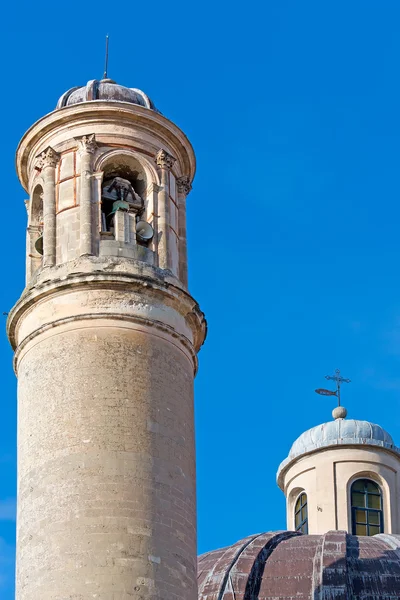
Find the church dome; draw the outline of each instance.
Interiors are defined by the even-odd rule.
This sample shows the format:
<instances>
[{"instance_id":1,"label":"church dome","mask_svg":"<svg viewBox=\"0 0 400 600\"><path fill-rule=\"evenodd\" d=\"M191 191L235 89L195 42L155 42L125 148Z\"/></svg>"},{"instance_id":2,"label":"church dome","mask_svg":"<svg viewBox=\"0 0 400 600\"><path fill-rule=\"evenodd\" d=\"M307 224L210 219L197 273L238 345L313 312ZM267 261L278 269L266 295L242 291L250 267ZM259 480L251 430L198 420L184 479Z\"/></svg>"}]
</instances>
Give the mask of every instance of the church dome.
<instances>
[{"instance_id":1,"label":"church dome","mask_svg":"<svg viewBox=\"0 0 400 600\"><path fill-rule=\"evenodd\" d=\"M375 445L390 449L395 448L394 441L387 431L380 426L367 421L351 419L339 419L318 425L308 430L299 436L292 446L289 453L289 458L294 458L300 455L325 447L333 445L361 444L366 445Z\"/></svg>"},{"instance_id":2,"label":"church dome","mask_svg":"<svg viewBox=\"0 0 400 600\"><path fill-rule=\"evenodd\" d=\"M315 426L301 434L292 445L287 458L280 464L277 475L278 481L282 471L294 460L304 455L320 449L331 447L351 445L375 446L392 451L400 456L400 449L396 447L392 438L388 432L380 426L367 421L341 418L336 418L335 420Z\"/></svg>"},{"instance_id":3,"label":"church dome","mask_svg":"<svg viewBox=\"0 0 400 600\"><path fill-rule=\"evenodd\" d=\"M400 536L381 534L371 537L360 537L349 535L342 531L331 531L323 535L305 535L294 532L286 531L259 534L243 539L232 546L201 555L198 560L199 600L230 600L234 598L245 600L256 598L267 600L294 598L301 600L320 598L362 598L366 600L375 600L379 598L398 598L400 586Z\"/></svg>"},{"instance_id":4,"label":"church dome","mask_svg":"<svg viewBox=\"0 0 400 600\"><path fill-rule=\"evenodd\" d=\"M74 87L65 92L60 98L57 104L57 109L85 102L97 100L102 100L110 102L126 102L142 106L158 112L155 106L149 97L142 91L138 89L121 86L111 79L104 79L100 80L91 80L85 86L79 87Z\"/></svg>"}]
</instances>

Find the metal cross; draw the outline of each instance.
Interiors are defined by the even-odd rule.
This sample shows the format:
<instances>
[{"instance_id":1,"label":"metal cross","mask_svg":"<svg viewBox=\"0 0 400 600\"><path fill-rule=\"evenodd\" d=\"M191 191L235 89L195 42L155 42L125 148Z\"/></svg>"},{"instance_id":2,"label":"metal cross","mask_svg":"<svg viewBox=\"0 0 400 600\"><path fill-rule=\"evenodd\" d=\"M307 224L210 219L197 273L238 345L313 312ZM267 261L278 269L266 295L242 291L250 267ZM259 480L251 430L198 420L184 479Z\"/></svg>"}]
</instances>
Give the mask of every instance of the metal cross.
<instances>
[{"instance_id":1,"label":"metal cross","mask_svg":"<svg viewBox=\"0 0 400 600\"><path fill-rule=\"evenodd\" d=\"M337 390L336 394L338 399L338 406L340 406L340 388L342 383L349 383L352 381L349 379L344 378L340 375L340 371L341 370L337 369L335 371L335 375L333 376L328 376L330 375L325 376L326 379L335 381L337 386Z\"/></svg>"}]
</instances>

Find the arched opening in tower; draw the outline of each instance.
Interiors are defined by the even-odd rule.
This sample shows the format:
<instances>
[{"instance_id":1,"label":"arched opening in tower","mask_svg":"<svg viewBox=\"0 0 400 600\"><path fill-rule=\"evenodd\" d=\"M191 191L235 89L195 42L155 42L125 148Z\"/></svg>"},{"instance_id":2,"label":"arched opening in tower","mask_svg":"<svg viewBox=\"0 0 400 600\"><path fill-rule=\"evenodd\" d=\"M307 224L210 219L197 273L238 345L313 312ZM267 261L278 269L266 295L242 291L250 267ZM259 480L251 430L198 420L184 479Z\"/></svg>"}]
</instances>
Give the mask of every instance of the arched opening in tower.
<instances>
[{"instance_id":1,"label":"arched opening in tower","mask_svg":"<svg viewBox=\"0 0 400 600\"><path fill-rule=\"evenodd\" d=\"M101 231L109 234L113 236L115 227L115 217L117 211L123 211L134 214L138 220L143 212L145 207L143 198L147 187L146 175L141 165L135 158L123 154L119 156L114 156L104 165L101 201Z\"/></svg>"},{"instance_id":2,"label":"arched opening in tower","mask_svg":"<svg viewBox=\"0 0 400 600\"><path fill-rule=\"evenodd\" d=\"M42 266L43 246L44 213L43 206L43 187L39 184L35 186L31 196L29 215L28 235L29 239L28 244L28 266L29 264L28 270L31 276Z\"/></svg>"}]
</instances>

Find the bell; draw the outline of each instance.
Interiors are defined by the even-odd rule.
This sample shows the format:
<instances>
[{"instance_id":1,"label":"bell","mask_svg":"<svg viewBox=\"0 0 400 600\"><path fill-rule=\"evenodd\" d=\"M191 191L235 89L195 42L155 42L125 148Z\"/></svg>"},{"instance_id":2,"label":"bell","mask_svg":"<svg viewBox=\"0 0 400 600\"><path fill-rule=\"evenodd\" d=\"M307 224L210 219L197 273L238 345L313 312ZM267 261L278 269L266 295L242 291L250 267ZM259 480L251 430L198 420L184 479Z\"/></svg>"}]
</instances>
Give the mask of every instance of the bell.
<instances>
[{"instance_id":1,"label":"bell","mask_svg":"<svg viewBox=\"0 0 400 600\"><path fill-rule=\"evenodd\" d=\"M43 235L40 235L36 241L34 247L38 254L43 255Z\"/></svg>"}]
</instances>

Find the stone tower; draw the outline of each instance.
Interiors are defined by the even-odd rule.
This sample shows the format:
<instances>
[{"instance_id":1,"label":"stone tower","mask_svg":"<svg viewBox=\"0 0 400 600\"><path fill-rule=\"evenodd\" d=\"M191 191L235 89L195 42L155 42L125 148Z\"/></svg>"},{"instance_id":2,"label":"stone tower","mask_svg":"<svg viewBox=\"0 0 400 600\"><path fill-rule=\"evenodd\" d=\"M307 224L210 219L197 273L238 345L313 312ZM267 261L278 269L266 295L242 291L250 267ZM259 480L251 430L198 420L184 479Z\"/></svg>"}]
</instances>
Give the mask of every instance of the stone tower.
<instances>
[{"instance_id":1,"label":"stone tower","mask_svg":"<svg viewBox=\"0 0 400 600\"><path fill-rule=\"evenodd\" d=\"M123 87L106 78L66 92L60 99L56 110L36 122L24 136L17 150L17 168L20 181L29 195L25 290L8 317L8 335L15 352L15 368L18 378L18 487L16 600L137 600L141 599L196 600L196 529L193 382L197 367L196 355L205 338L206 326L203 314L187 289L186 226L185 207L195 170L195 159L191 144L179 128L157 111L149 98L140 90Z\"/></svg>"}]
</instances>

